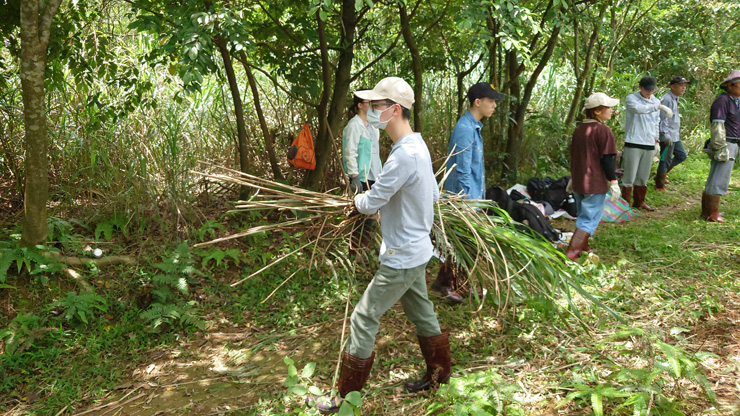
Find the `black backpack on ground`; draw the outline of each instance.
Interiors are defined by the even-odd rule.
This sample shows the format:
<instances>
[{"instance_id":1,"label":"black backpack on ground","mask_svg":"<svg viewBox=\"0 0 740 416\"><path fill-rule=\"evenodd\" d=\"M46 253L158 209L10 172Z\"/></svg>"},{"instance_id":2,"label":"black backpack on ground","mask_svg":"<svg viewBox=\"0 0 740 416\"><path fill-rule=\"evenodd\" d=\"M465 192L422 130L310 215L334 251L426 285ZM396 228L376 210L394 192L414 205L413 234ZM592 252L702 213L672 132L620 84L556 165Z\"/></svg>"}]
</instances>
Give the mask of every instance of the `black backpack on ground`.
<instances>
[{"instance_id":1,"label":"black backpack on ground","mask_svg":"<svg viewBox=\"0 0 740 416\"><path fill-rule=\"evenodd\" d=\"M556 242L560 240L560 233L555 229L552 226L547 219L535 205L527 203L517 203L517 218L511 217L515 220L529 227L529 229L542 236L549 241Z\"/></svg>"},{"instance_id":2,"label":"black backpack on ground","mask_svg":"<svg viewBox=\"0 0 740 416\"><path fill-rule=\"evenodd\" d=\"M541 178L530 178L527 184L527 190L532 200L548 202L552 207L556 211L560 209L567 203L569 194L566 190L570 177L568 176L564 176L556 180L548 177L543 179Z\"/></svg>"},{"instance_id":3,"label":"black backpack on ground","mask_svg":"<svg viewBox=\"0 0 740 416\"><path fill-rule=\"evenodd\" d=\"M535 206L526 202L522 203L516 202L510 198L506 190L499 186L492 186L486 192L486 199L496 202L499 207L508 213L511 218L519 224L515 224L515 228L521 232L529 232L533 231L551 242L555 242L560 240L560 233L555 229L552 226L539 209ZM495 214L492 211L488 214Z\"/></svg>"}]
</instances>

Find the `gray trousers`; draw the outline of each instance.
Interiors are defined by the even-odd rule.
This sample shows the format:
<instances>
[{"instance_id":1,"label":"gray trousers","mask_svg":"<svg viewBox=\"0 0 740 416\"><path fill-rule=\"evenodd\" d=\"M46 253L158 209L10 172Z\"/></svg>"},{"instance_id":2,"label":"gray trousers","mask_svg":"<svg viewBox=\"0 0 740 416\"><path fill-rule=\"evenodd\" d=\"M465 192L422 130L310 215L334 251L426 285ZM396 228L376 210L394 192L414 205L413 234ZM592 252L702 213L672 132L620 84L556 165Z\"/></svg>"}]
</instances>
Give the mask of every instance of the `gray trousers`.
<instances>
[{"instance_id":1,"label":"gray trousers","mask_svg":"<svg viewBox=\"0 0 740 416\"><path fill-rule=\"evenodd\" d=\"M623 148L623 165L624 173L622 179L622 183L624 187L641 186L646 186L649 179L652 160L655 153L655 149L644 149L629 147Z\"/></svg>"},{"instance_id":2,"label":"gray trousers","mask_svg":"<svg viewBox=\"0 0 740 416\"><path fill-rule=\"evenodd\" d=\"M738 153L738 145L733 143L727 143L729 158L727 162L720 162L713 158L712 157L709 173L705 187L705 193L711 195L725 195L728 189L731 177L733 166Z\"/></svg>"},{"instance_id":3,"label":"gray trousers","mask_svg":"<svg viewBox=\"0 0 740 416\"><path fill-rule=\"evenodd\" d=\"M350 337L347 344L347 352L361 359L370 357L374 348L375 338L379 328L381 316L400 299L402 306L407 317L416 327L416 333L420 336L432 336L441 334L440 327L435 313L433 303L428 299L425 275L426 264L410 269L395 269L382 264L363 294L360 301L353 311L351 318Z\"/></svg>"}]
</instances>

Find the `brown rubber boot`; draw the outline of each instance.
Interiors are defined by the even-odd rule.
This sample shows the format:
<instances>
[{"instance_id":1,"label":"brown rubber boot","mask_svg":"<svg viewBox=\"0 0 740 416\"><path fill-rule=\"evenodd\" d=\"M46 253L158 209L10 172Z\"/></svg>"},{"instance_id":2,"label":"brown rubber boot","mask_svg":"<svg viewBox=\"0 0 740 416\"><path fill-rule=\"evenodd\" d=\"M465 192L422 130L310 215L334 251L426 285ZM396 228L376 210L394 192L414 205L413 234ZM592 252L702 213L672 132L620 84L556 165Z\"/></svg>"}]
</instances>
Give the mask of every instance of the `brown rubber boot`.
<instances>
[{"instance_id":1,"label":"brown rubber boot","mask_svg":"<svg viewBox=\"0 0 740 416\"><path fill-rule=\"evenodd\" d=\"M650 207L645 203L645 199L647 191L647 186L634 186L634 198L632 206L641 209L648 211L655 211L655 209Z\"/></svg>"},{"instance_id":2,"label":"brown rubber boot","mask_svg":"<svg viewBox=\"0 0 740 416\"><path fill-rule=\"evenodd\" d=\"M373 352L370 357L363 359L357 357L345 351L343 354L340 375L337 385L339 397L330 397L327 395L320 397L310 397L316 404L317 408L321 414L330 414L338 412L344 397L349 393L353 391L360 391L364 386L368 378L374 359L375 353Z\"/></svg>"},{"instance_id":3,"label":"brown rubber boot","mask_svg":"<svg viewBox=\"0 0 740 416\"><path fill-rule=\"evenodd\" d=\"M709 205L707 201L707 195L703 190L702 194L701 207L701 217L706 220L709 216L710 212L709 211Z\"/></svg>"},{"instance_id":4,"label":"brown rubber boot","mask_svg":"<svg viewBox=\"0 0 740 416\"><path fill-rule=\"evenodd\" d=\"M672 183L668 180L667 175L673 168L673 166L667 168L666 173L665 184L669 184Z\"/></svg>"},{"instance_id":5,"label":"brown rubber boot","mask_svg":"<svg viewBox=\"0 0 740 416\"><path fill-rule=\"evenodd\" d=\"M431 388L436 388L441 384L448 384L451 372L451 359L448 330L442 330L441 334L427 337L417 336L419 343L427 368L425 376L420 381L410 381L405 383L406 390L412 393L428 390Z\"/></svg>"},{"instance_id":6,"label":"brown rubber boot","mask_svg":"<svg viewBox=\"0 0 740 416\"><path fill-rule=\"evenodd\" d=\"M581 253L587 249L588 245L588 241L590 234L583 230L576 228L571 239L567 250L566 255L570 260L575 261Z\"/></svg>"},{"instance_id":7,"label":"brown rubber boot","mask_svg":"<svg viewBox=\"0 0 740 416\"><path fill-rule=\"evenodd\" d=\"M719 206L721 195L706 194L707 202L707 210L709 214L706 220L709 222L715 222L722 223L726 222L719 211Z\"/></svg>"},{"instance_id":8,"label":"brown rubber boot","mask_svg":"<svg viewBox=\"0 0 740 416\"><path fill-rule=\"evenodd\" d=\"M666 191L665 184L666 186L666 173L660 174L656 173L655 178L655 187L656 191Z\"/></svg>"},{"instance_id":9,"label":"brown rubber boot","mask_svg":"<svg viewBox=\"0 0 740 416\"><path fill-rule=\"evenodd\" d=\"M626 202L628 207L630 205L633 188L631 187L624 187L623 185L621 192L621 196Z\"/></svg>"},{"instance_id":10,"label":"brown rubber boot","mask_svg":"<svg viewBox=\"0 0 740 416\"><path fill-rule=\"evenodd\" d=\"M456 286L457 280L456 273L459 269L452 264L452 260L448 257L447 261L442 264L435 280L432 284L432 289L440 292L449 303L454 305L463 302L463 297L452 288Z\"/></svg>"}]
</instances>

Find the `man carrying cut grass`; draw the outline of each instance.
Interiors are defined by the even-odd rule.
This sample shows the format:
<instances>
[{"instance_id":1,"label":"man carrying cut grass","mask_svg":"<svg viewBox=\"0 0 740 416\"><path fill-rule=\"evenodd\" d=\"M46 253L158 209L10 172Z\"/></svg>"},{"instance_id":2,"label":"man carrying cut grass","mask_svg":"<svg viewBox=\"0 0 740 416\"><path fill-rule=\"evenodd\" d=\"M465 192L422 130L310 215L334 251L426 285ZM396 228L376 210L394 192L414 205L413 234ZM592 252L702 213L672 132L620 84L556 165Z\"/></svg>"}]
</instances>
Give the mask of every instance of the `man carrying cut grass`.
<instances>
[{"instance_id":1,"label":"man carrying cut grass","mask_svg":"<svg viewBox=\"0 0 740 416\"><path fill-rule=\"evenodd\" d=\"M433 251L430 234L434 218L433 208L439 194L428 149L420 134L413 131L410 125L410 109L414 101L413 89L401 78L389 77L380 81L373 90L359 91L354 94L361 98L372 102L367 117L369 124L387 132L393 142L390 154L379 177L370 191L354 196L355 208L363 215L373 215L379 211L383 241L380 251L380 267L352 313L349 339L342 357L341 371L337 385L339 397L325 397L313 398L320 412L325 414L338 412L344 397L352 391L360 391L367 381L374 359L374 346L382 315L400 300L407 318L415 325L418 339L428 370L422 380L405 384L409 393L425 390L449 381L451 363L448 331L441 331L432 303L427 296L425 269Z\"/></svg>"}]
</instances>

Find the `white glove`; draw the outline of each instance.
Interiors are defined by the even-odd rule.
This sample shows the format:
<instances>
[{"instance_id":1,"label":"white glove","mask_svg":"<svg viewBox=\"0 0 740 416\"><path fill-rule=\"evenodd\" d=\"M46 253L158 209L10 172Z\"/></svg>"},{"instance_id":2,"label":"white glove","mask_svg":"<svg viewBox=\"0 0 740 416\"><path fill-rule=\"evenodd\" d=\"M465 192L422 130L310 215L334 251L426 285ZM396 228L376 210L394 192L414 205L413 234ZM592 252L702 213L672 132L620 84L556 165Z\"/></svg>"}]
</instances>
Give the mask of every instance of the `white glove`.
<instances>
[{"instance_id":1,"label":"white glove","mask_svg":"<svg viewBox=\"0 0 740 416\"><path fill-rule=\"evenodd\" d=\"M621 196L621 191L617 180L614 180L610 182L610 190L611 194L610 201L613 203L617 202Z\"/></svg>"},{"instance_id":2,"label":"white glove","mask_svg":"<svg viewBox=\"0 0 740 416\"><path fill-rule=\"evenodd\" d=\"M654 148L656 152L660 152L660 143L658 142L656 142L655 147L656 148Z\"/></svg>"},{"instance_id":3,"label":"white glove","mask_svg":"<svg viewBox=\"0 0 740 416\"><path fill-rule=\"evenodd\" d=\"M573 193L572 180L572 178L570 178L568 183L566 187L566 192L570 194L571 193Z\"/></svg>"},{"instance_id":4,"label":"white glove","mask_svg":"<svg viewBox=\"0 0 740 416\"><path fill-rule=\"evenodd\" d=\"M664 105L660 105L659 108L659 110L663 112L665 114L666 118L672 118L673 116L673 112L671 109Z\"/></svg>"}]
</instances>

